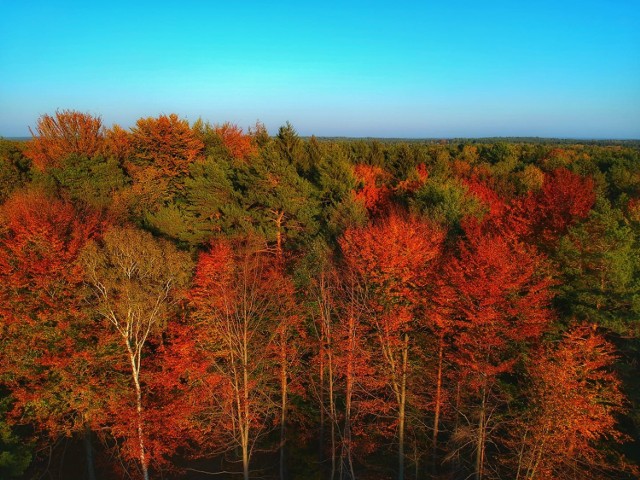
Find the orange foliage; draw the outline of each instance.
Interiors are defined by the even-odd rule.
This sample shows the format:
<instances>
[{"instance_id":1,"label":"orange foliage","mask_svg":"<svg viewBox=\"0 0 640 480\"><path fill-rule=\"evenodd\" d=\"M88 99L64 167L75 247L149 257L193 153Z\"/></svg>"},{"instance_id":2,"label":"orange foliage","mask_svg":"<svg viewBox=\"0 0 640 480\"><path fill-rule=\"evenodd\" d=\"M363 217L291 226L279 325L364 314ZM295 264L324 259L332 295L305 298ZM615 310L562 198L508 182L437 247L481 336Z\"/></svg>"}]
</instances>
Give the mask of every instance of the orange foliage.
<instances>
[{"instance_id":1,"label":"orange foliage","mask_svg":"<svg viewBox=\"0 0 640 480\"><path fill-rule=\"evenodd\" d=\"M182 120L175 114L168 115L161 115L157 118L142 118L137 121L136 126L132 128L131 143L133 154L144 166L150 166L158 171L158 176L171 177L188 172L189 165L203 152L204 145L191 128L187 120Z\"/></svg>"},{"instance_id":2,"label":"orange foliage","mask_svg":"<svg viewBox=\"0 0 640 480\"><path fill-rule=\"evenodd\" d=\"M594 478L594 474L608 463L604 452L598 448L598 442L606 438L621 441L623 436L616 428L616 415L624 411L625 399L621 391L621 382L611 370L616 359L613 345L597 334L591 326L583 325L570 330L555 349L542 352L535 356L530 370L533 385L530 394L534 406L532 419L526 419L523 429L524 454L519 466L528 479L562 479L577 475L581 478Z\"/></svg>"},{"instance_id":3,"label":"orange foliage","mask_svg":"<svg viewBox=\"0 0 640 480\"><path fill-rule=\"evenodd\" d=\"M86 368L94 353L85 347L83 323L81 288L84 274L77 261L80 251L89 239L99 233L100 223L96 215L76 211L71 204L50 198L37 190L15 194L0 209L0 352L0 362L4 381L10 386L17 420L27 418L54 437L83 429L87 413L97 403L91 370Z\"/></svg>"},{"instance_id":4,"label":"orange foliage","mask_svg":"<svg viewBox=\"0 0 640 480\"><path fill-rule=\"evenodd\" d=\"M539 337L546 328L552 316L549 309L551 280L544 277L543 259L533 248L494 234L483 232L472 221L465 224L466 240L459 243L459 256L451 260L444 270L445 284L442 297L454 302L447 306L458 334L454 342L458 350L455 360L461 367L481 375L485 379L510 370L517 357L517 352L510 350L519 343Z\"/></svg>"},{"instance_id":5,"label":"orange foliage","mask_svg":"<svg viewBox=\"0 0 640 480\"><path fill-rule=\"evenodd\" d=\"M407 218L397 213L392 213L387 218L366 227L347 230L340 242L348 267L378 292L377 300L395 303L402 300L414 300L418 290L428 273L427 267L440 253L444 236L443 231L435 225L412 218Z\"/></svg>"},{"instance_id":6,"label":"orange foliage","mask_svg":"<svg viewBox=\"0 0 640 480\"><path fill-rule=\"evenodd\" d=\"M360 201L371 214L378 214L389 206L392 192L388 184L391 179L391 174L380 167L361 164L357 164L354 168L354 173L356 177L363 185L356 193L356 200Z\"/></svg>"},{"instance_id":7,"label":"orange foliage","mask_svg":"<svg viewBox=\"0 0 640 480\"><path fill-rule=\"evenodd\" d=\"M47 168L60 166L61 162L71 154L92 156L101 149L104 139L101 119L92 115L70 110L57 111L54 116L45 114L37 120L36 135L32 131L33 138L29 143L24 154L33 161L35 167L41 171Z\"/></svg>"},{"instance_id":8,"label":"orange foliage","mask_svg":"<svg viewBox=\"0 0 640 480\"><path fill-rule=\"evenodd\" d=\"M125 160L131 153L132 147L130 134L118 125L114 125L105 131L104 151L106 155L112 156L120 160Z\"/></svg>"},{"instance_id":9,"label":"orange foliage","mask_svg":"<svg viewBox=\"0 0 640 480\"><path fill-rule=\"evenodd\" d=\"M290 357L292 346L283 342L289 328L290 312L285 311L292 302L293 286L283 277L279 264L257 240L233 243L227 240L212 241L210 250L200 255L190 295L191 302L194 308L196 348L203 352L204 372L216 371L219 387L212 391L205 382L199 402L194 407L209 417L214 413L219 426L214 439L239 448L243 455L243 470L248 471L252 445L261 430L266 428L275 407L272 396L278 385L287 388L289 379L275 374L277 367L284 368L284 375L288 375L282 358ZM274 332L281 338L275 339Z\"/></svg>"},{"instance_id":10,"label":"orange foliage","mask_svg":"<svg viewBox=\"0 0 640 480\"><path fill-rule=\"evenodd\" d=\"M242 160L246 160L257 153L257 149L253 142L252 135L244 134L242 128L228 122L214 128L214 132L221 137L224 145L229 151L233 158Z\"/></svg>"},{"instance_id":11,"label":"orange foliage","mask_svg":"<svg viewBox=\"0 0 640 480\"><path fill-rule=\"evenodd\" d=\"M374 382L369 382L370 391L377 387L380 393L376 395L376 402L369 402L371 406L378 409L378 414L388 415L394 411L396 417L387 433L392 433L392 427L397 428L399 441L398 458L400 471L404 470L405 425L406 421L407 395L414 392L414 385L406 381L413 369L412 334L420 325L416 320L418 308L425 301L426 285L430 283L434 265L440 254L445 233L437 226L392 212L389 217L367 227L347 230L340 242L349 274L359 286L363 296L361 308L366 312L361 321L372 336L371 364L377 371ZM354 372L359 382L365 374L366 370Z\"/></svg>"}]
</instances>

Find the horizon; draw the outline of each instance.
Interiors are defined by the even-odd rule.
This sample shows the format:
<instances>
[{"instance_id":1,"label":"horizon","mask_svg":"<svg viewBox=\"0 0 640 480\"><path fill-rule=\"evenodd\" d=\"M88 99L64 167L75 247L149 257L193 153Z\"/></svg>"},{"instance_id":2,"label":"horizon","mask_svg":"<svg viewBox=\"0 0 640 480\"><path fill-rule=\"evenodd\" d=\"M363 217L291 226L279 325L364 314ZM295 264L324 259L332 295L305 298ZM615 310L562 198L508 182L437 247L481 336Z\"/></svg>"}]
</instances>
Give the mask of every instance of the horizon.
<instances>
[{"instance_id":1,"label":"horizon","mask_svg":"<svg viewBox=\"0 0 640 480\"><path fill-rule=\"evenodd\" d=\"M0 137L28 137L39 116L68 108L101 116L105 125L133 126L138 118L173 112L192 122L203 117L214 123L230 122L246 128L260 119L272 134L289 120L301 136L396 139L469 139L518 137L587 140L637 140L640 134L640 5L631 1L567 1L560 6L547 0L534 5L517 5L501 0L485 6L462 0L449 5L375 2L325 3L320 7L289 2L206 5L187 1L180 10L161 2L91 4L71 2L55 5L45 2L7 4L0 20Z\"/></svg>"},{"instance_id":2,"label":"horizon","mask_svg":"<svg viewBox=\"0 0 640 480\"><path fill-rule=\"evenodd\" d=\"M632 142L640 142L640 138L586 137L552 137L530 136L494 136L472 137L384 137L362 136L327 136L310 134L312 135L298 135L303 139L309 139L313 137L322 140L344 140L348 141L352 140L373 141L394 141L403 142L440 141L444 140L449 141L486 141L502 140L512 142L517 141L521 141L525 143L529 141L552 142L563 142L574 141L578 143L585 142L619 142L623 143ZM6 136L0 135L0 139L12 141L28 141L32 139L32 136ZM271 138L277 135L270 133Z\"/></svg>"}]
</instances>

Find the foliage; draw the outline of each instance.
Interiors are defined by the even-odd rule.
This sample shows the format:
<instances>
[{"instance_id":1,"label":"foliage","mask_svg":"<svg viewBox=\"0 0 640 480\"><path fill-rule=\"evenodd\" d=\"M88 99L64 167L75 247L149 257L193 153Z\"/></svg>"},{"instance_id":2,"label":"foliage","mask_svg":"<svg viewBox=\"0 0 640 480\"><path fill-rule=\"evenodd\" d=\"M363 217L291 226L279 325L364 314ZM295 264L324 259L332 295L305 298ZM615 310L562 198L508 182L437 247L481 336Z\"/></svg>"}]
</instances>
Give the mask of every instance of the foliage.
<instances>
[{"instance_id":1,"label":"foliage","mask_svg":"<svg viewBox=\"0 0 640 480\"><path fill-rule=\"evenodd\" d=\"M3 395L0 424L0 476L80 476L78 468L96 466L103 478L178 478L202 472L234 472L267 478L468 478L631 478L636 475L640 386L636 373L640 343L639 311L640 153L637 143L576 142L524 139L419 141L304 138L287 122L272 138L260 122L246 132L234 124L190 123L174 114L140 119L133 128L103 127L99 117L67 110L41 117L29 143L0 141L0 391Z\"/></svg>"},{"instance_id":2,"label":"foliage","mask_svg":"<svg viewBox=\"0 0 640 480\"><path fill-rule=\"evenodd\" d=\"M54 116L45 114L37 120L36 133L32 132L33 138L26 148L25 155L32 160L35 167L41 171L51 167L59 166L61 161L73 154L90 157L101 150L104 139L104 134L101 119L88 114L70 110L56 111Z\"/></svg>"}]
</instances>

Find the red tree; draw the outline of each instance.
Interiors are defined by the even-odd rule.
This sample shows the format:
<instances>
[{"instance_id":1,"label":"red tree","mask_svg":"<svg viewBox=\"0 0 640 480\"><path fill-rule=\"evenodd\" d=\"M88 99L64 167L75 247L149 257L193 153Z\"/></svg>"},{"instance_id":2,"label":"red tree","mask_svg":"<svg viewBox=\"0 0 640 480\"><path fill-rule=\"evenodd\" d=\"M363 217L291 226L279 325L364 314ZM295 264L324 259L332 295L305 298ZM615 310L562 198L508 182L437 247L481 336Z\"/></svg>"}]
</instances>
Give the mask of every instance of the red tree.
<instances>
[{"instance_id":1,"label":"red tree","mask_svg":"<svg viewBox=\"0 0 640 480\"><path fill-rule=\"evenodd\" d=\"M219 433L229 449L239 448L241 452L244 478L248 479L251 456L258 440L270 427L269 418L279 403L280 423L283 429L286 421L290 358L293 352L288 342L291 316L290 310L292 290L291 284L283 277L277 261L267 252L266 247L255 240L242 242L214 241L209 251L200 255L191 293L191 302L195 309L197 349L202 352L201 357L207 366L203 370L217 372L216 381L222 386L213 392L203 383L207 396L203 395L198 408L213 415L221 426Z\"/></svg>"},{"instance_id":2,"label":"red tree","mask_svg":"<svg viewBox=\"0 0 640 480\"><path fill-rule=\"evenodd\" d=\"M519 430L521 445L518 456L516 479L534 480L539 479L594 478L611 478L608 473L615 468L610 462L605 452L597 446L603 439L623 440L623 436L616 428L616 414L623 412L626 401L621 390L621 382L612 370L616 357L614 347L590 326L584 325L570 329L556 347L538 352L533 358L530 370L532 384L529 392L532 408L530 416L525 418Z\"/></svg>"},{"instance_id":3,"label":"red tree","mask_svg":"<svg viewBox=\"0 0 640 480\"><path fill-rule=\"evenodd\" d=\"M392 190L388 184L391 179L391 175L380 167L363 164L359 164L354 167L354 174L363 185L356 191L356 199L364 204L366 208L371 214L375 214L379 213L389 206Z\"/></svg>"},{"instance_id":4,"label":"red tree","mask_svg":"<svg viewBox=\"0 0 640 480\"><path fill-rule=\"evenodd\" d=\"M589 177L582 177L563 168L559 168L545 175L545 180L541 190L535 194L531 194L522 202L519 213L522 221L529 225L528 235L534 240L549 244L554 242L567 232L568 228L578 220L586 217L591 209L595 201L594 180ZM513 216L518 217L517 210Z\"/></svg>"},{"instance_id":5,"label":"red tree","mask_svg":"<svg viewBox=\"0 0 640 480\"><path fill-rule=\"evenodd\" d=\"M243 129L235 125L227 122L214 128L214 132L220 136L224 145L232 156L234 159L245 160L256 154L257 150L251 135L243 133Z\"/></svg>"},{"instance_id":6,"label":"red tree","mask_svg":"<svg viewBox=\"0 0 640 480\"><path fill-rule=\"evenodd\" d=\"M479 405L475 415L474 436L472 442L475 446L476 460L474 470L476 479L482 479L485 462L485 448L490 427L491 400L495 390L498 375L511 371L520 354L525 343L539 337L547 326L550 319L549 303L551 296L549 289L552 282L544 273L543 258L537 254L534 249L518 242L509 241L502 237L482 232L476 225L470 222L467 226L466 239L459 244L459 255L448 264L444 271L447 297L451 302L446 308L456 332L453 341L455 352L452 358L459 370L461 378L468 382L468 391L477 393L474 399Z\"/></svg>"},{"instance_id":7,"label":"red tree","mask_svg":"<svg viewBox=\"0 0 640 480\"><path fill-rule=\"evenodd\" d=\"M97 356L90 323L83 313L81 291L83 272L77 261L79 253L87 241L98 234L101 224L96 215L76 210L71 204L49 197L38 191L16 193L0 209L0 362L2 381L9 387L14 402L15 421L30 421L54 439L60 435L85 434L87 442L89 429L97 424L101 408L101 389L96 373Z\"/></svg>"},{"instance_id":8,"label":"red tree","mask_svg":"<svg viewBox=\"0 0 640 480\"><path fill-rule=\"evenodd\" d=\"M404 217L394 213L387 218L364 228L347 230L340 242L347 267L366 289L369 326L378 348L380 377L389 379L387 387L391 390L395 403L399 444L398 459L398 479L404 478L404 456L407 396L410 389L412 336L416 326L416 310L424 292L420 287L431 274L431 267L439 256L444 236L442 230L426 222Z\"/></svg>"}]
</instances>

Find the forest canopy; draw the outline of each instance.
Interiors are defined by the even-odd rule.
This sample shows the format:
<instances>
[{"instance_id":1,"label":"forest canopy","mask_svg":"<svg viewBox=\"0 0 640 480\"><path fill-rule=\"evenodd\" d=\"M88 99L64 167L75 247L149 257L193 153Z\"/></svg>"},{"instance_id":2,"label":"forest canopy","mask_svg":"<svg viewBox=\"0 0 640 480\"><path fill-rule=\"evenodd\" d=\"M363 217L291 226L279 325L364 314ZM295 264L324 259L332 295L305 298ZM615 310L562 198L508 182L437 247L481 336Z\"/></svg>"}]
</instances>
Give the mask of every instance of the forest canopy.
<instances>
[{"instance_id":1,"label":"forest canopy","mask_svg":"<svg viewBox=\"0 0 640 480\"><path fill-rule=\"evenodd\" d=\"M640 145L632 142L563 142L497 139L426 141L302 138L288 122L272 137L260 122L247 130L229 123L190 122L174 114L142 118L131 128L104 125L100 117L63 109L39 118L28 142L0 140L0 477L65 479L204 478L355 479L631 479L640 474L640 381L637 374L640 346Z\"/></svg>"}]
</instances>

